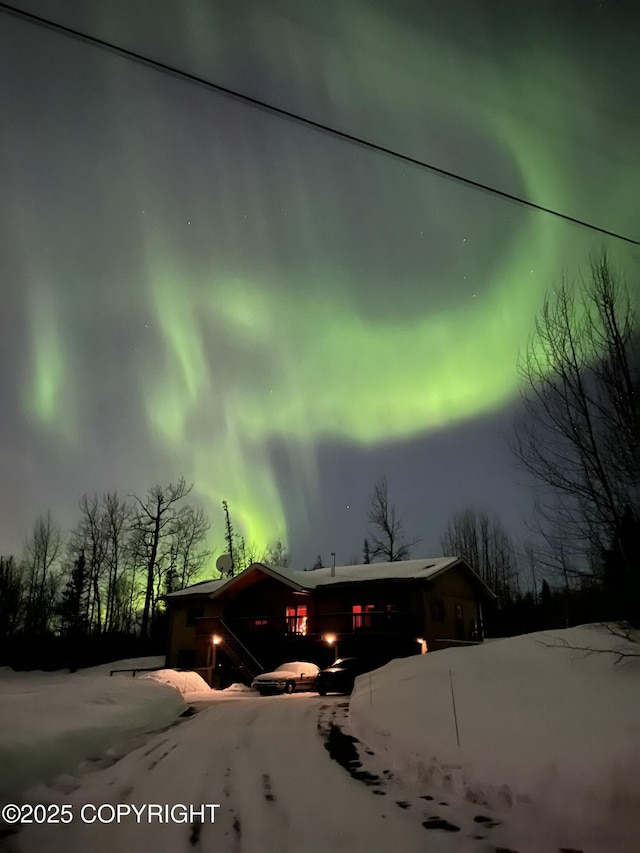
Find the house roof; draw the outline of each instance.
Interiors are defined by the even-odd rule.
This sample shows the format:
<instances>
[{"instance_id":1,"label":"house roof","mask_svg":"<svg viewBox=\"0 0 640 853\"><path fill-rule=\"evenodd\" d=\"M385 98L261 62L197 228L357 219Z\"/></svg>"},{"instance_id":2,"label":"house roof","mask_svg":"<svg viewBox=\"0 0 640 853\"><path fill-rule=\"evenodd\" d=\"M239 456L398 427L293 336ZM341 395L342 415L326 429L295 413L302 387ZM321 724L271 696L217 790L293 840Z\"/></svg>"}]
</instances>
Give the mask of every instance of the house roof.
<instances>
[{"instance_id":1,"label":"house roof","mask_svg":"<svg viewBox=\"0 0 640 853\"><path fill-rule=\"evenodd\" d=\"M165 595L164 598L173 600L181 597L209 595L214 592L227 582L230 578L222 578L207 580L203 581Z\"/></svg>"},{"instance_id":2,"label":"house roof","mask_svg":"<svg viewBox=\"0 0 640 853\"><path fill-rule=\"evenodd\" d=\"M234 588L238 591L253 580L252 575L261 574L270 576L299 591L311 591L319 588L338 585L369 582L431 580L453 567L458 566L471 575L475 583L488 597L495 598L495 594L467 563L459 557L438 557L394 562L341 566L336 566L334 571L327 567L309 571L304 571L263 563L254 563L235 577L203 582L166 596L173 600L179 596L194 595L216 598Z\"/></svg>"},{"instance_id":3,"label":"house roof","mask_svg":"<svg viewBox=\"0 0 640 853\"><path fill-rule=\"evenodd\" d=\"M327 567L306 572L289 572L289 576L296 579L301 585L308 589L313 589L324 586L348 583L394 580L431 579L452 566L460 560L456 557L449 558L430 558L415 560L342 566L335 566L335 573L331 568ZM282 571L278 567L275 571Z\"/></svg>"}]
</instances>

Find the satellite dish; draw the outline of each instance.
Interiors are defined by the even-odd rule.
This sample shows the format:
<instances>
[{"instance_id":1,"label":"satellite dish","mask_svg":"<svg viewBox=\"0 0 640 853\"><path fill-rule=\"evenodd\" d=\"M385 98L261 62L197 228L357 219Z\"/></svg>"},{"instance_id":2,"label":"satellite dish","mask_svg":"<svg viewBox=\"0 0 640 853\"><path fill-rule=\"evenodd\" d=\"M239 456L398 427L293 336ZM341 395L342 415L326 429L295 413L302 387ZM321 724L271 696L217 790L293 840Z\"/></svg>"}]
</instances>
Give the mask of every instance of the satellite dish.
<instances>
[{"instance_id":1,"label":"satellite dish","mask_svg":"<svg viewBox=\"0 0 640 853\"><path fill-rule=\"evenodd\" d=\"M216 567L222 576L228 575L232 572L233 563L231 555L227 554L222 554L217 558L216 563Z\"/></svg>"}]
</instances>

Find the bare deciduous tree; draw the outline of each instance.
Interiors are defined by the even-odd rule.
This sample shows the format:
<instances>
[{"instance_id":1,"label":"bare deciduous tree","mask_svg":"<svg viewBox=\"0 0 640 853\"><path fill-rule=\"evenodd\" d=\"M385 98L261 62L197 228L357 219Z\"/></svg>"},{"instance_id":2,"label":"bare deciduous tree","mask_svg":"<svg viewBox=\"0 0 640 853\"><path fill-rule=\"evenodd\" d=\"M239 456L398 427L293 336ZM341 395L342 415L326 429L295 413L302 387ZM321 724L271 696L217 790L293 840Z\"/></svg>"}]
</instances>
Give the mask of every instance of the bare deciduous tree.
<instances>
[{"instance_id":1,"label":"bare deciduous tree","mask_svg":"<svg viewBox=\"0 0 640 853\"><path fill-rule=\"evenodd\" d=\"M257 546L253 543L247 543L245 537L237 534L234 536L233 559L233 570L239 573L258 560Z\"/></svg>"},{"instance_id":2,"label":"bare deciduous tree","mask_svg":"<svg viewBox=\"0 0 640 853\"><path fill-rule=\"evenodd\" d=\"M563 541L565 550L588 554L591 566L615 586L615 596L623 607L625 617L640 620L640 568L637 542L640 538L640 395L637 305L622 276L614 271L605 253L591 259L589 277L581 282L580 290L573 282L565 280L544 302L531 339L518 367L523 383L523 414L516 423L514 450L521 464L546 490L541 503L549 538Z\"/></svg>"},{"instance_id":3,"label":"bare deciduous tree","mask_svg":"<svg viewBox=\"0 0 640 853\"><path fill-rule=\"evenodd\" d=\"M104 554L106 569L105 629L109 632L120 631L128 632L131 628L130 615L127 611L127 576L133 572L132 562L129 558L130 552L128 545L129 528L132 520L132 508L125 499L120 499L116 493L108 493L102 497L102 526L104 538Z\"/></svg>"},{"instance_id":4,"label":"bare deciduous tree","mask_svg":"<svg viewBox=\"0 0 640 853\"><path fill-rule=\"evenodd\" d=\"M411 547L419 541L405 542L404 525L402 519L397 515L395 506L389 502L387 478L383 476L375 485L367 517L369 523L373 529L369 536L368 551L370 558L382 557L386 562L403 561L409 557Z\"/></svg>"},{"instance_id":5,"label":"bare deciduous tree","mask_svg":"<svg viewBox=\"0 0 640 853\"><path fill-rule=\"evenodd\" d=\"M25 590L22 573L13 556L0 557L0 638L6 638L17 630L22 611Z\"/></svg>"},{"instance_id":6,"label":"bare deciduous tree","mask_svg":"<svg viewBox=\"0 0 640 853\"><path fill-rule=\"evenodd\" d=\"M74 560L79 553L83 551L86 562L86 589L83 596L87 611L83 614L83 623L89 632L99 634L102 630L102 582L105 571L105 540L98 496L88 497L85 493L80 502L81 519L71 536L69 543L69 550Z\"/></svg>"},{"instance_id":7,"label":"bare deciduous tree","mask_svg":"<svg viewBox=\"0 0 640 853\"><path fill-rule=\"evenodd\" d=\"M49 627L51 618L54 614L56 594L60 580L59 563L63 547L63 541L60 529L53 521L49 511L45 516L40 516L36 521L32 530L25 543L25 564L28 587L25 605L25 629L32 633L44 633Z\"/></svg>"},{"instance_id":8,"label":"bare deciduous tree","mask_svg":"<svg viewBox=\"0 0 640 853\"><path fill-rule=\"evenodd\" d=\"M287 567L289 564L289 555L284 545L281 540L274 540L266 549L262 558L262 561L275 566Z\"/></svg>"},{"instance_id":9,"label":"bare deciduous tree","mask_svg":"<svg viewBox=\"0 0 640 853\"><path fill-rule=\"evenodd\" d=\"M457 513L449 520L446 530L439 540L445 555L462 557L480 576L496 594L499 605L504 606L512 600L517 572L515 551L510 538L499 520L490 518L486 512L467 509Z\"/></svg>"},{"instance_id":10,"label":"bare deciduous tree","mask_svg":"<svg viewBox=\"0 0 640 853\"><path fill-rule=\"evenodd\" d=\"M172 532L171 551L171 565L175 577L177 589L182 589L191 583L211 556L212 552L206 548L206 540L210 525L209 521L201 507L195 507L188 505L178 515Z\"/></svg>"},{"instance_id":11,"label":"bare deciduous tree","mask_svg":"<svg viewBox=\"0 0 640 853\"><path fill-rule=\"evenodd\" d=\"M132 526L132 533L137 534L138 542L137 550L139 557L143 560L146 573L145 591L141 625L141 637L146 638L149 632L149 623L156 595L156 584L160 567L158 559L161 549L173 532L178 511L176 504L190 493L192 486L187 487L185 480L181 478L176 484L169 484L166 488L157 485L149 489L144 499L134 496L137 505Z\"/></svg>"}]
</instances>

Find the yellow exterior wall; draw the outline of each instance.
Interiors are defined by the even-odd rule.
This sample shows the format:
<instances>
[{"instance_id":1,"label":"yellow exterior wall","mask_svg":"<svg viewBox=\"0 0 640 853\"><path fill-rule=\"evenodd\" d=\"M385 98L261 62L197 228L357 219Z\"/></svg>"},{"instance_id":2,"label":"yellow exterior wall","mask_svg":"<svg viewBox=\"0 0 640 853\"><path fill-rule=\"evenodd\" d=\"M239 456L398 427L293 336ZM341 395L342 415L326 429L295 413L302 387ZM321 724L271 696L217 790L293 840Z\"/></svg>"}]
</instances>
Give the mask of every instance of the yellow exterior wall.
<instances>
[{"instance_id":1,"label":"yellow exterior wall","mask_svg":"<svg viewBox=\"0 0 640 853\"><path fill-rule=\"evenodd\" d=\"M170 616L170 630L169 647L166 660L166 667L178 667L178 652L182 649L196 649L196 625L187 625L187 621L189 609L193 607L203 607L203 616L217 617L222 615L222 609L219 602L194 596L190 596L178 604L169 604Z\"/></svg>"},{"instance_id":2,"label":"yellow exterior wall","mask_svg":"<svg viewBox=\"0 0 640 853\"><path fill-rule=\"evenodd\" d=\"M474 585L463 570L453 568L434 580L426 594L425 609L425 638L428 644L438 639L458 639L467 641L471 639L470 630L472 621L478 626L480 619L479 609L477 603L478 593ZM440 599L444 606L444 621L437 621L432 618L431 600ZM461 612L462 636L458 637L458 621L456 611L457 607Z\"/></svg>"}]
</instances>

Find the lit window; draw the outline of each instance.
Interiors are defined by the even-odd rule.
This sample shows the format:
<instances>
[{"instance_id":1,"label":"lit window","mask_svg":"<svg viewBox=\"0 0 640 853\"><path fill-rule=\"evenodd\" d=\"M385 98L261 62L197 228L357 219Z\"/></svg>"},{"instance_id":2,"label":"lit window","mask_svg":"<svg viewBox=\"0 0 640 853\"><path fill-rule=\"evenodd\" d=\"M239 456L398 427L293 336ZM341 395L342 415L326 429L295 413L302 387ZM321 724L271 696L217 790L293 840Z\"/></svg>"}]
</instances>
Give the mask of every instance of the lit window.
<instances>
[{"instance_id":1,"label":"lit window","mask_svg":"<svg viewBox=\"0 0 640 853\"><path fill-rule=\"evenodd\" d=\"M303 635L307 634L307 605L298 605L296 606L286 606L286 613L287 631L294 634Z\"/></svg>"},{"instance_id":2,"label":"lit window","mask_svg":"<svg viewBox=\"0 0 640 853\"><path fill-rule=\"evenodd\" d=\"M354 604L352 607L352 630L365 629L371 629L373 620L371 615L375 610L375 605L371 604L364 605Z\"/></svg>"},{"instance_id":3,"label":"lit window","mask_svg":"<svg viewBox=\"0 0 640 853\"><path fill-rule=\"evenodd\" d=\"M371 615L367 615L362 618L364 623L363 627L367 629L371 629L372 627L373 620ZM371 604L367 604L364 608L365 613L369 614L373 613L375 609L375 605Z\"/></svg>"}]
</instances>

